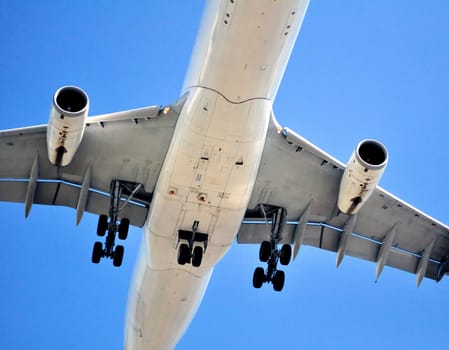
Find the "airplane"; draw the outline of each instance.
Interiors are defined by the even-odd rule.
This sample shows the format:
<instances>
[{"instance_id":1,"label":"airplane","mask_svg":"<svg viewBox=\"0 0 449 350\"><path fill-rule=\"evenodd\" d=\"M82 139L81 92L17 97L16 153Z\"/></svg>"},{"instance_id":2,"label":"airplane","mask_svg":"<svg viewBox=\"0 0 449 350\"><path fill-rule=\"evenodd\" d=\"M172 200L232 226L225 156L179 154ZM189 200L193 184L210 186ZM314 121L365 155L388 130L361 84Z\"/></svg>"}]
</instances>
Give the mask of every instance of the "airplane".
<instances>
[{"instance_id":1,"label":"airplane","mask_svg":"<svg viewBox=\"0 0 449 350\"><path fill-rule=\"evenodd\" d=\"M290 284L294 278L290 277L291 273L289 272L287 275L287 287L289 282ZM30 216L30 220L32 219L33 215L36 210L37 207L33 206L33 208ZM346 257L345 259L342 266L341 265L341 269L343 269L348 260ZM44 243L44 237L42 236L43 237L39 239L39 242ZM381 282L385 277L387 275L385 274L386 270L382 276ZM371 278L373 270L372 272L373 267L371 263L370 266L371 270ZM436 287L432 285L432 288L439 289L437 288L442 287L441 285L437 287ZM349 152L351 150L353 145L349 146L348 147ZM289 290L287 288L282 292L284 293ZM257 260L257 251L255 255L255 260ZM300 130L300 129L299 125L295 130ZM333 255L333 262L335 261L335 257ZM298 265L297 269L300 270L300 266ZM73 220L73 211L71 214ZM329 146L329 150L333 148ZM53 245L52 249L54 250L55 248ZM314 250L314 254L316 254L316 250ZM265 288L261 291L265 292ZM301 254L303 253L303 250L301 250ZM424 284L423 284L422 288L426 285ZM358 263L363 263L359 261L358 261ZM255 266L251 266L252 269ZM300 255L301 259L303 257ZM386 175L389 172L387 171ZM64 230L66 229L64 226ZM302 264L302 260L300 260L301 262ZM411 279L409 279L410 283ZM61 234L61 232L58 233ZM253 271L249 272L252 273L252 272ZM391 162L390 165L391 167ZM70 225L65 225L68 226ZM128 254L128 249L127 252ZM292 269L291 267L290 270ZM412 284L415 282L411 283ZM444 283L443 286L444 288Z\"/></svg>"}]
</instances>

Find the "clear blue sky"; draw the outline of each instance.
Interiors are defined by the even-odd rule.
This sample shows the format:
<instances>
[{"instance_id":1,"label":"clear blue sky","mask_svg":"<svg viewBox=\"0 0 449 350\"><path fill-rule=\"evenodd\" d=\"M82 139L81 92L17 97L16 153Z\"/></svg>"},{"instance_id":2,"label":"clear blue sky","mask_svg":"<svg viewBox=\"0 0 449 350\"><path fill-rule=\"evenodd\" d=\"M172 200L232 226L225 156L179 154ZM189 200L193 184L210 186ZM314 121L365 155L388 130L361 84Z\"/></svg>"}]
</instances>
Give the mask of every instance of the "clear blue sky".
<instances>
[{"instance_id":1,"label":"clear blue sky","mask_svg":"<svg viewBox=\"0 0 449 350\"><path fill-rule=\"evenodd\" d=\"M383 187L443 222L449 223L449 136L449 2L445 0L427 1L354 0L350 1L312 1L274 106L279 121L307 138L342 161L346 161L358 141L364 138L378 138L390 150L390 163L381 182ZM426 279L417 290L414 275L386 268L378 284L374 284L375 265L346 257L339 269L335 269L335 253L304 247L296 261L286 268L286 284L283 293L274 293L269 285L255 291L251 284L253 270L258 264L258 246L234 246L217 267L199 311L177 349L301 349L376 349L380 348L439 349L448 348L449 278L438 284ZM203 1L13 1L0 0L0 116L0 129L47 123L52 94L60 85L75 84L86 90L91 98L91 115L151 105L170 103L178 97L202 12ZM79 227L75 227L75 211L67 208L34 206L28 219L24 219L22 204L0 203L1 236L0 255L0 349L120 349L122 345L127 293L142 232L134 227L126 244L124 265L119 270L108 263L90 264L91 251L95 236L97 218L87 213Z\"/></svg>"}]
</instances>

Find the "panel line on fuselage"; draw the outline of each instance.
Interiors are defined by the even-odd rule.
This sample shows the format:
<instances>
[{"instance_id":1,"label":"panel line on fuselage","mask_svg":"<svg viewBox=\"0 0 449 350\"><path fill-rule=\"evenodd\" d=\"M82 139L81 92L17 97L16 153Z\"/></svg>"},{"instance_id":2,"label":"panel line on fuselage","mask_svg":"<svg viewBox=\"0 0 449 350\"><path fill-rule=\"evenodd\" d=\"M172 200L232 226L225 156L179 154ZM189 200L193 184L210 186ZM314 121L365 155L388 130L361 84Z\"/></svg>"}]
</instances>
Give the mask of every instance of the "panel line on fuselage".
<instances>
[{"instance_id":1,"label":"panel line on fuselage","mask_svg":"<svg viewBox=\"0 0 449 350\"><path fill-rule=\"evenodd\" d=\"M193 88L199 88L208 90L212 91L216 93L222 97L228 102L232 104L241 104L255 100L261 100L272 101L270 98L261 96L262 97L254 97L248 98L244 100L234 101L225 96L225 95L218 90L206 86L198 85L193 85L195 86L191 86L187 87L187 91Z\"/></svg>"}]
</instances>

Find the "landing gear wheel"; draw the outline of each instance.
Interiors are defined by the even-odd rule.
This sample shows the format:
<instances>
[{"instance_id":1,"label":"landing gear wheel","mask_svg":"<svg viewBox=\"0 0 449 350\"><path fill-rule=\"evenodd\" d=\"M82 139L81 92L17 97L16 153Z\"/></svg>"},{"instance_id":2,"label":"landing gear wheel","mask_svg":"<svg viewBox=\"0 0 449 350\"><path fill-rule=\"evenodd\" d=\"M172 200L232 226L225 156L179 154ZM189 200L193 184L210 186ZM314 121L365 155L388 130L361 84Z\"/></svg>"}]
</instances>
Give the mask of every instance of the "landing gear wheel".
<instances>
[{"instance_id":1,"label":"landing gear wheel","mask_svg":"<svg viewBox=\"0 0 449 350\"><path fill-rule=\"evenodd\" d=\"M192 266L197 267L199 267L201 264L203 256L203 248L199 246L196 246L193 251L192 258Z\"/></svg>"},{"instance_id":2,"label":"landing gear wheel","mask_svg":"<svg viewBox=\"0 0 449 350\"><path fill-rule=\"evenodd\" d=\"M98 241L94 243L92 254L92 259L91 257L92 263L98 264L100 261L103 255L103 246L102 242L98 242Z\"/></svg>"},{"instance_id":3,"label":"landing gear wheel","mask_svg":"<svg viewBox=\"0 0 449 350\"><path fill-rule=\"evenodd\" d=\"M254 288L261 288L263 283L265 279L265 273L263 268L261 267L257 267L254 272L253 277L253 284Z\"/></svg>"},{"instance_id":4,"label":"landing gear wheel","mask_svg":"<svg viewBox=\"0 0 449 350\"><path fill-rule=\"evenodd\" d=\"M263 241L261 244L259 252L259 258L261 262L267 262L269 259L271 255L271 249L272 251L271 244L269 241Z\"/></svg>"},{"instance_id":5,"label":"landing gear wheel","mask_svg":"<svg viewBox=\"0 0 449 350\"><path fill-rule=\"evenodd\" d=\"M97 235L102 237L103 236L105 235L106 231L108 228L108 216L103 214L99 216L99 218L97 228Z\"/></svg>"},{"instance_id":6,"label":"landing gear wheel","mask_svg":"<svg viewBox=\"0 0 449 350\"><path fill-rule=\"evenodd\" d=\"M186 244L181 244L178 250L178 255L177 260L179 265L184 265L189 262L190 258L190 253L189 246Z\"/></svg>"},{"instance_id":7,"label":"landing gear wheel","mask_svg":"<svg viewBox=\"0 0 449 350\"><path fill-rule=\"evenodd\" d=\"M287 265L290 263L292 254L292 249L290 245L286 244L284 244L281 249L280 254L280 263L283 265Z\"/></svg>"},{"instance_id":8,"label":"landing gear wheel","mask_svg":"<svg viewBox=\"0 0 449 350\"><path fill-rule=\"evenodd\" d=\"M129 223L130 225L129 219L125 218L123 218L122 220L121 218L120 224L118 230L118 236L120 240L126 240L126 239L128 235L129 227Z\"/></svg>"},{"instance_id":9,"label":"landing gear wheel","mask_svg":"<svg viewBox=\"0 0 449 350\"><path fill-rule=\"evenodd\" d=\"M121 245L117 245L114 251L113 261L113 265L116 267L120 267L122 263L124 254L124 247Z\"/></svg>"},{"instance_id":10,"label":"landing gear wheel","mask_svg":"<svg viewBox=\"0 0 449 350\"><path fill-rule=\"evenodd\" d=\"M278 270L274 275L272 282L274 291L280 292L283 289L285 280L285 275L284 271Z\"/></svg>"}]
</instances>

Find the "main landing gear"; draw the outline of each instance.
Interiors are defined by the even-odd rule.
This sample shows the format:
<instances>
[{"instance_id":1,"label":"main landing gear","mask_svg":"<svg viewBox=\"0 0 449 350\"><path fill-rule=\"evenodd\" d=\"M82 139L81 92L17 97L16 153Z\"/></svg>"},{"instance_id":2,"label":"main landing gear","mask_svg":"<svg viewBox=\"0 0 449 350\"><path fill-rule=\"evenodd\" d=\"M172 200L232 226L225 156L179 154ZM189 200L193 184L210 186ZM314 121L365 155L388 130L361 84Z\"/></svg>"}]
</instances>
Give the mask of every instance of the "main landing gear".
<instances>
[{"instance_id":1,"label":"main landing gear","mask_svg":"<svg viewBox=\"0 0 449 350\"><path fill-rule=\"evenodd\" d=\"M202 261L204 253L207 247L208 235L203 233L198 232L199 221L194 221L192 227L192 231L183 230L179 230L178 237L178 252L177 261L179 265L192 264L193 267L199 267Z\"/></svg>"},{"instance_id":2,"label":"main landing gear","mask_svg":"<svg viewBox=\"0 0 449 350\"><path fill-rule=\"evenodd\" d=\"M111 198L111 206L109 212L109 217L103 214L99 216L97 231L97 236L102 237L106 236L105 243L98 241L94 243L92 254L92 262L98 264L102 258L111 258L113 261L113 265L117 267L121 266L124 254L124 245L119 245L115 246L115 240L117 235L120 240L126 240L128 234L130 222L128 218L121 218L119 221L119 212L133 197L142 187L142 185L134 183L117 180L112 180L110 188ZM124 204L120 207L120 201L124 191L130 194Z\"/></svg>"},{"instance_id":3,"label":"main landing gear","mask_svg":"<svg viewBox=\"0 0 449 350\"><path fill-rule=\"evenodd\" d=\"M292 254L292 247L288 244L282 245L281 249L278 249L278 243L282 240L281 231L286 215L286 211L284 208L261 205L260 208L267 223L271 215L270 241L262 241L259 252L259 261L267 263L267 268L257 267L254 272L253 277L253 286L256 288L261 288L264 283L272 283L274 291L280 292L283 289L285 280L285 272L277 269L278 262L282 265L287 265L290 263Z\"/></svg>"}]
</instances>

